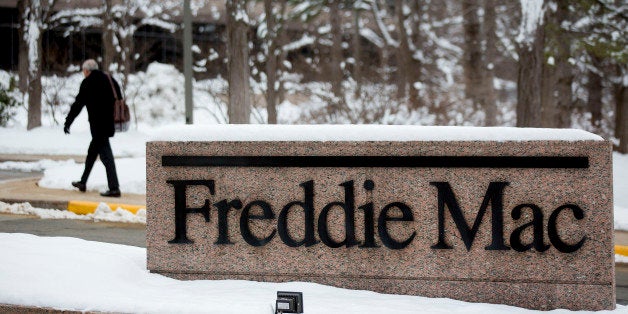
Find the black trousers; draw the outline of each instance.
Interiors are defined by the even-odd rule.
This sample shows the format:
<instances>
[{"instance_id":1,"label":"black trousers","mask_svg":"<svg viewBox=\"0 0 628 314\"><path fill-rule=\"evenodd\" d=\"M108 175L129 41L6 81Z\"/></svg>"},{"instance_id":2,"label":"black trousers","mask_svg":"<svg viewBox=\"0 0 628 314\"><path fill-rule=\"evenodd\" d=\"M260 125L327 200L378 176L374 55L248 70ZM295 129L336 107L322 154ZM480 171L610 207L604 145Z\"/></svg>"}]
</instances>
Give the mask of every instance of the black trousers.
<instances>
[{"instance_id":1,"label":"black trousers","mask_svg":"<svg viewBox=\"0 0 628 314\"><path fill-rule=\"evenodd\" d=\"M85 162L85 166L83 174L81 178L81 183L86 183L98 155L104 166L105 166L109 190L118 190L119 186L113 154L108 137L103 138L92 138L88 150L87 156Z\"/></svg>"}]
</instances>

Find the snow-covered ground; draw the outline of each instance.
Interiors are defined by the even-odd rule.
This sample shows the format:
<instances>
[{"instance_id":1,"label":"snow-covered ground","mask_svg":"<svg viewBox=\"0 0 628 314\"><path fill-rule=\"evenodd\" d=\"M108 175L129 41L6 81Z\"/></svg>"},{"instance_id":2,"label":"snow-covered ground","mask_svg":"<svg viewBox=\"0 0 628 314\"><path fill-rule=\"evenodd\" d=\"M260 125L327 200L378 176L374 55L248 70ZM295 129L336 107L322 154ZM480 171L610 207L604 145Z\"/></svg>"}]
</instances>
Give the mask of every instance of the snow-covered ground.
<instances>
[{"instance_id":1,"label":"snow-covered ground","mask_svg":"<svg viewBox=\"0 0 628 314\"><path fill-rule=\"evenodd\" d=\"M262 283L247 281L179 281L146 272L146 249L65 238L48 238L29 235L0 233L2 260L0 264L0 282L9 284L0 285L0 303L6 303L91 311L157 313L185 312L222 313L272 313L277 290L303 291L306 313L520 313L536 312L508 306L467 303L453 300L382 294L372 292L348 290L308 283ZM33 162L0 162L0 170L45 171L39 185L55 189L73 189L69 183L81 177L83 165L72 160L51 160L45 156L74 155L84 156L90 139L85 110L76 120L69 135L64 135L61 124L80 83L80 75L76 74L67 79L43 82L50 95L56 90L61 106L44 105L43 126L27 132L24 125L26 113L21 107L7 128L0 128L0 154L20 154L43 155L42 160ZM146 72L130 77L127 96L135 105L133 109L139 118L130 131L117 134L111 141L123 193L145 194L145 142L178 129L184 124L184 114L179 102L183 99L182 76L170 66L154 64ZM35 208L27 204L0 204L0 212L20 213L55 219L80 219L143 222L145 211L136 216L119 210L114 212L102 204L92 216L80 216L65 212ZM214 124L224 122L225 112L217 95L224 87L224 81L195 82L195 124ZM628 156L615 153L613 159L615 229L628 231L628 169ZM303 108L287 102L280 106L280 123L298 123L303 115ZM97 161L88 182L88 190L105 190L107 186L104 167ZM499 132L480 132L482 136L503 136L517 138L517 130L504 129ZM448 136L474 136L475 129L453 129ZM536 135L544 137L563 137L563 130L545 131ZM421 124L422 116L412 121L396 116L395 123ZM619 306L614 312L628 313L628 307ZM351 133L347 129L346 136L364 136L364 132ZM258 120L266 113L255 110ZM194 131L194 136L204 136L202 131ZM322 132L315 134L325 140L326 135ZM300 136L287 131L284 136ZM627 261L624 257L616 257L618 262ZM375 136L385 136L380 132L374 132ZM568 313L564 309L553 313Z\"/></svg>"},{"instance_id":2,"label":"snow-covered ground","mask_svg":"<svg viewBox=\"0 0 628 314\"><path fill-rule=\"evenodd\" d=\"M375 292L343 289L306 282L269 283L235 280L215 280L181 281L150 273L146 270L146 250L142 248L59 237L41 237L24 234L0 234L0 244L3 254L0 273L0 293L0 303L19 304L69 310L98 311L129 313L216 313L227 314L258 313L273 314L277 291L298 291L303 293L304 312L308 314L348 313L363 314L399 313L459 313L463 314L482 313L542 313L510 306L478 303L470 303L452 300L412 296L380 294ZM616 310L595 313L628 313L628 307L619 305ZM573 313L566 310L556 310L551 313Z\"/></svg>"}]
</instances>

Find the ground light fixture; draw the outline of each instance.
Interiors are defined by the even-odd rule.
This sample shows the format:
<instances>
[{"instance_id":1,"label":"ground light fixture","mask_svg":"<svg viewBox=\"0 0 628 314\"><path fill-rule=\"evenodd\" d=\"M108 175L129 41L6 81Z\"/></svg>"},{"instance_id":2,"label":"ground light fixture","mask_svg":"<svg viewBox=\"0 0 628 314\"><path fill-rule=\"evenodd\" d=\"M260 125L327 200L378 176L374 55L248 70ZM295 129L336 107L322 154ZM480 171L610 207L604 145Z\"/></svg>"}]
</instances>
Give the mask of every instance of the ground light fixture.
<instances>
[{"instance_id":1,"label":"ground light fixture","mask_svg":"<svg viewBox=\"0 0 628 314\"><path fill-rule=\"evenodd\" d=\"M275 310L275 314L294 313L303 313L303 296L302 292L296 292L278 291Z\"/></svg>"}]
</instances>

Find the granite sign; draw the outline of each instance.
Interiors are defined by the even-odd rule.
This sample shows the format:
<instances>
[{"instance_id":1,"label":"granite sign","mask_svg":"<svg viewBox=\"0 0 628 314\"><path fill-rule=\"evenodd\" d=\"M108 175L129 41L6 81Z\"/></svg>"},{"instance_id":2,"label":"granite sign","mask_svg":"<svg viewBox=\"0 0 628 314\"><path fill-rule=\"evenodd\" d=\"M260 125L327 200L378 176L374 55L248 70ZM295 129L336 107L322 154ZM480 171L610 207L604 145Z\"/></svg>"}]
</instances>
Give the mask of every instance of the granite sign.
<instances>
[{"instance_id":1,"label":"granite sign","mask_svg":"<svg viewBox=\"0 0 628 314\"><path fill-rule=\"evenodd\" d=\"M374 290L381 292L455 298L468 301L501 303L539 309L613 309L615 303L613 254L612 183L610 144L594 137L574 140L525 140L525 129L517 140L413 141L378 140L374 141L291 141L287 140L225 141L156 141L147 143L147 207L148 267L151 271L182 279L241 279L271 281L309 281L349 288Z\"/></svg>"}]
</instances>

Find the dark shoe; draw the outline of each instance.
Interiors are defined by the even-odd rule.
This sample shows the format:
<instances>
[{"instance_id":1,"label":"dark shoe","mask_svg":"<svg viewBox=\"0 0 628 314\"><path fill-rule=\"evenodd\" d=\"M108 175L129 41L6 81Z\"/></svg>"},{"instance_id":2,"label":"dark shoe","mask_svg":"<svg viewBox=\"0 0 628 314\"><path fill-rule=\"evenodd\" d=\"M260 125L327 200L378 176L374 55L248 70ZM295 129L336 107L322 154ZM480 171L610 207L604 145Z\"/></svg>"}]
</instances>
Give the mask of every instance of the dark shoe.
<instances>
[{"instance_id":1,"label":"dark shoe","mask_svg":"<svg viewBox=\"0 0 628 314\"><path fill-rule=\"evenodd\" d=\"M72 185L73 186L79 189L79 191L84 192L86 191L86 184L81 182L82 181L75 181L71 183Z\"/></svg>"},{"instance_id":2,"label":"dark shoe","mask_svg":"<svg viewBox=\"0 0 628 314\"><path fill-rule=\"evenodd\" d=\"M121 195L121 194L120 190L108 190L108 191L100 193L101 196L106 197L120 197Z\"/></svg>"}]
</instances>

